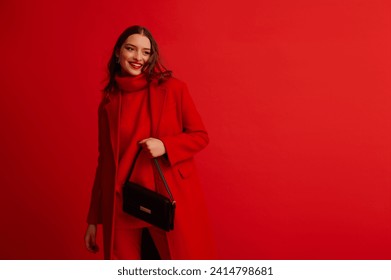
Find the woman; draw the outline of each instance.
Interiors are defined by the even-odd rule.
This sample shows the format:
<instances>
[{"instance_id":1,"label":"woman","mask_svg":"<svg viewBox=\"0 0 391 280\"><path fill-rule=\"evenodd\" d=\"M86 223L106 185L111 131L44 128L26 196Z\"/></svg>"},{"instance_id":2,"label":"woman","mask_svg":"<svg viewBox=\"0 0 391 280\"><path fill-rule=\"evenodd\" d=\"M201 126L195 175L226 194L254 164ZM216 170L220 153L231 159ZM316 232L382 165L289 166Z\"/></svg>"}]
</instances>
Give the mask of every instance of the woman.
<instances>
[{"instance_id":1,"label":"woman","mask_svg":"<svg viewBox=\"0 0 391 280\"><path fill-rule=\"evenodd\" d=\"M184 83L172 77L171 73L160 63L157 43L146 28L139 26L133 26L128 28L119 36L108 64L109 75L103 98L98 110L99 142L99 157L87 221L88 225L85 236L86 248L93 253L98 250L96 244L97 224L103 224L104 259L140 259L141 231L147 227L162 259L207 259L214 258L211 240L205 223L206 213L193 160L193 156L207 145L209 140L206 130ZM123 212L122 207L122 186L140 146L142 150L135 163L131 181L165 194L165 190L152 163L152 158L157 158L176 202L175 229L167 233Z\"/></svg>"}]
</instances>

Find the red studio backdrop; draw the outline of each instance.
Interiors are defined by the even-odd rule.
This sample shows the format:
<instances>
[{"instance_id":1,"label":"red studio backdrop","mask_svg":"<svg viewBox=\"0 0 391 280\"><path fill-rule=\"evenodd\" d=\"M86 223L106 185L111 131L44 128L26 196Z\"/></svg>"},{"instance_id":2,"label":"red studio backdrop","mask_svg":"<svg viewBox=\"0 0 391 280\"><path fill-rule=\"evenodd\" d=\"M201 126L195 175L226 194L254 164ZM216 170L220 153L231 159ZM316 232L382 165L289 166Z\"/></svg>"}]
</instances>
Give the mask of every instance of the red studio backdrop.
<instances>
[{"instance_id":1,"label":"red studio backdrop","mask_svg":"<svg viewBox=\"0 0 391 280\"><path fill-rule=\"evenodd\" d=\"M196 157L219 259L391 259L391 128L390 123L391 91L391 9L389 0L278 0L268 1L246 0L240 2L220 1L64 1L18 1L4 0L0 2L1 58L1 133L0 259L100 259L103 253L92 255L85 251L83 241L90 193L97 160L97 108L105 74L105 66L117 37L128 25L139 24L149 27L159 43L165 65L174 71L175 76L186 82L210 133L211 144Z\"/></svg>"}]
</instances>

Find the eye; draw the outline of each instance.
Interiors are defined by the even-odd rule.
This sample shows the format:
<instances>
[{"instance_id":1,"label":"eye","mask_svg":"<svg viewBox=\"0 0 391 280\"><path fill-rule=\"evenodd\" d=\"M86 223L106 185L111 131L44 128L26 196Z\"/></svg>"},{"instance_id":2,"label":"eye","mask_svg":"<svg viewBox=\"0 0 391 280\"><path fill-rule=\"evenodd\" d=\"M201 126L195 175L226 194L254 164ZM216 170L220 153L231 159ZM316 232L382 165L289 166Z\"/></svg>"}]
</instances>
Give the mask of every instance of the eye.
<instances>
[{"instance_id":1,"label":"eye","mask_svg":"<svg viewBox=\"0 0 391 280\"><path fill-rule=\"evenodd\" d=\"M145 55L150 55L150 52L149 51L145 51L144 54Z\"/></svg>"},{"instance_id":2,"label":"eye","mask_svg":"<svg viewBox=\"0 0 391 280\"><path fill-rule=\"evenodd\" d=\"M130 46L124 48L129 51L134 50L134 48Z\"/></svg>"}]
</instances>

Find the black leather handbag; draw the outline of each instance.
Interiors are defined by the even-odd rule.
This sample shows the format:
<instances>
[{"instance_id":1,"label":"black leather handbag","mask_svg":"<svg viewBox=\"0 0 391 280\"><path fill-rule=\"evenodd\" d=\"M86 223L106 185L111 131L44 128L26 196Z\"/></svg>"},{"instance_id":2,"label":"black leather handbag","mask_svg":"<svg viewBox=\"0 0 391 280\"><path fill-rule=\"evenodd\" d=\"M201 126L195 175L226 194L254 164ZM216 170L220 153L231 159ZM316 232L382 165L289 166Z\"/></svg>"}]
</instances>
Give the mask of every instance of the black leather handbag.
<instances>
[{"instance_id":1,"label":"black leather handbag","mask_svg":"<svg viewBox=\"0 0 391 280\"><path fill-rule=\"evenodd\" d=\"M141 151L141 149L139 149L133 162L123 187L123 211L150 224L167 231L167 232L174 229L174 220L176 204L159 164L156 158L153 159L154 162L160 177L167 191L169 198L152 190L146 188L136 183L128 181L133 171L137 158Z\"/></svg>"}]
</instances>

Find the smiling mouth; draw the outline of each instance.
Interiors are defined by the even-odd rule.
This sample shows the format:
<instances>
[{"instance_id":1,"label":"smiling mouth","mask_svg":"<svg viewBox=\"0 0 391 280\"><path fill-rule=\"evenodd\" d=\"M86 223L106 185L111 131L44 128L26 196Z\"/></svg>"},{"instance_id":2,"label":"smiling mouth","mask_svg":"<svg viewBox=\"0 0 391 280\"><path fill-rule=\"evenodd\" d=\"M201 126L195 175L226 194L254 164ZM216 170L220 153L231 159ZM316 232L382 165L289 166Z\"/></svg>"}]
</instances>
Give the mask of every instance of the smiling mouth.
<instances>
[{"instance_id":1,"label":"smiling mouth","mask_svg":"<svg viewBox=\"0 0 391 280\"><path fill-rule=\"evenodd\" d=\"M139 63L136 63L133 62L129 63L132 68L136 70L140 69L143 65Z\"/></svg>"}]
</instances>

